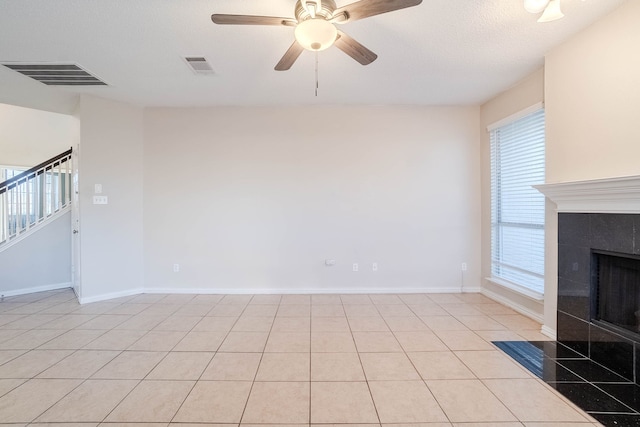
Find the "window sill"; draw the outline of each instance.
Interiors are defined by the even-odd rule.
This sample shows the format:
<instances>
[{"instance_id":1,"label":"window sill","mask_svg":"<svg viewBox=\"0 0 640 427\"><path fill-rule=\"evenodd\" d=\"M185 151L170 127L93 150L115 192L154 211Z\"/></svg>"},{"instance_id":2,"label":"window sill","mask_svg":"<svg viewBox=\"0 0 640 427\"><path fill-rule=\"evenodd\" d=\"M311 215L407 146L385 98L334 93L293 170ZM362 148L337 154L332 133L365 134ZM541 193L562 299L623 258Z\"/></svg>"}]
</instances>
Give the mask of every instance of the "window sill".
<instances>
[{"instance_id":1,"label":"window sill","mask_svg":"<svg viewBox=\"0 0 640 427\"><path fill-rule=\"evenodd\" d=\"M516 284L499 278L493 277L487 277L486 280L491 283L518 293L527 297L533 299L537 301L544 301L544 294L535 291Z\"/></svg>"}]
</instances>

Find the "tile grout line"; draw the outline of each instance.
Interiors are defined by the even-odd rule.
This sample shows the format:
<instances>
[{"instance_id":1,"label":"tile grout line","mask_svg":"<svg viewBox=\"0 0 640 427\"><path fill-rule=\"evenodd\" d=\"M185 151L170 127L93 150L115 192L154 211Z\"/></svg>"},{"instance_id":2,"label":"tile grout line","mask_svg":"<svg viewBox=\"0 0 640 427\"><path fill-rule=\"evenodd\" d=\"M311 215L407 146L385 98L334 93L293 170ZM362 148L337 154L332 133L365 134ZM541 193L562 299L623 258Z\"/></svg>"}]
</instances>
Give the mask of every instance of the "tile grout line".
<instances>
[{"instance_id":1,"label":"tile grout line","mask_svg":"<svg viewBox=\"0 0 640 427\"><path fill-rule=\"evenodd\" d=\"M274 324L282 302L282 295L281 297L278 306L274 315L274 319L272 323L263 346L253 379L245 402L239 420L237 424L240 425L244 417L256 380L264 355L265 350L272 332ZM246 305L248 306L250 302L255 296L254 294ZM242 312L234 324L235 325L241 316Z\"/></svg>"},{"instance_id":2,"label":"tile grout line","mask_svg":"<svg viewBox=\"0 0 640 427\"><path fill-rule=\"evenodd\" d=\"M180 410L186 400L192 392L196 384L200 381L206 370L211 364L220 347L224 341L229 335L232 331L234 326L238 323L242 316L246 312L251 300L256 296L252 295L248 303L244 307L242 311L239 315L235 316L235 320L231 328L227 330L221 342L213 353L214 355L203 369L199 376L195 381L190 391L186 393L185 397L180 405L169 422L170 424L174 420L176 415ZM257 375L265 353L267 343L271 334L274 330L275 326L275 319L277 318L277 314L281 306L280 302L276 311L276 315L274 315L267 337L264 343L258 364L254 377L251 388L247 397L239 423L236 423L236 425L242 422L243 417L248 405L248 401L252 391L254 385L256 381ZM135 390L143 381L147 380L152 381L147 377L164 361L165 361L169 354L174 353L174 349L184 340L189 333L193 331L199 322L192 326L190 330L168 351L166 353L147 373L132 389ZM360 353L355 345L354 331L352 330L352 326L348 316L346 316L346 312L344 313L349 330L351 334L351 340L356 348L356 352L358 353L358 359L360 363L360 369L364 370L362 363L362 359L360 357ZM71 349L72 351L69 355L58 361L41 372L32 376L32 377L26 380L25 382L36 378L36 376L56 365L84 348ZM400 332L389 328L391 334L398 343L399 344L403 354L407 357L415 370L417 370L413 362L409 357L405 347L400 344L396 335L396 332ZM310 316L309 320L310 324L309 331L309 337L310 341L309 346L309 357L311 358L312 353L311 340L313 336L313 312L311 311L309 315ZM90 377L82 380L79 385L59 399L52 405L43 412L44 413L54 406L59 402L65 398L92 377ZM312 387L311 375L312 367L310 358L309 363L309 380L310 384L309 411L309 425L312 422L311 417L311 385ZM378 409L373 398L369 384L369 380L365 374L365 380L369 389L369 394L371 398L374 405L378 419L378 423L380 423L380 417L378 413ZM16 359L23 355L33 351L44 351L45 349L32 348L25 351L25 352L3 363L4 364ZM372 302L372 304L376 309L379 315L382 319L385 325L389 326L388 318L381 315L381 313L376 304ZM132 346L145 336L155 329L150 329L145 332L142 336L135 341L129 346ZM164 322L169 318L176 315L175 313L181 309L178 309L170 314L163 320L160 323ZM121 404L123 400L127 398L131 392L131 391L121 401L116 404L110 413ZM120 350L117 356L114 357L114 358L125 352L129 351L133 352L138 350L132 350L124 349L126 350ZM449 352L455 356L457 360L459 360L466 366L457 356L453 350L449 349ZM193 300L187 303L183 303L180 307L184 308L189 305ZM102 336L111 331L115 330L115 327L108 330L99 336ZM340 301L341 305L344 312L344 302L341 298ZM98 368L95 372L97 372L101 369L110 362L106 362L102 367L102 368ZM21 386L23 383L6 392L9 393L16 388ZM312 311L313 307L313 301L311 298L310 308ZM68 330L62 334L58 336L64 335L65 333L75 329L75 327ZM62 318L70 313L65 314L61 314L58 318ZM419 316L417 316L420 321L424 324L424 320ZM126 305L126 300L125 302L121 302L118 306ZM220 300L212 305L216 307L221 300ZM26 317L37 314L35 311L34 313L26 315ZM91 342L96 341L100 337L97 337L90 341ZM430 390L426 384L426 380L422 379L422 381L425 385ZM161 299L167 299L170 295L166 295ZM158 305L159 301L155 301L152 305ZM404 306L408 306L408 302L403 301ZM47 343L53 340L58 337L53 337ZM415 312L409 307L409 308L415 316ZM487 341L487 339L480 337L483 341ZM477 380L479 379L475 373L473 373ZM200 321L208 316L204 315ZM31 330L40 329L41 328L36 327ZM62 301L57 304L65 304ZM456 316L449 313L450 316L456 317ZM47 308L44 308L40 311L47 310ZM434 331L427 327L427 329L433 332ZM35 419L42 415L42 413L36 417ZM41 298L40 301L41 301L47 298ZM39 345L45 345L46 343L43 343ZM505 404L498 399L503 405ZM103 419L105 419L110 415L106 415L108 416ZM464 304L467 304L466 300ZM435 303L439 306L439 303ZM146 351L144 350L139 350L140 351ZM508 328L507 330L512 330ZM157 327L158 325L154 326Z\"/></svg>"},{"instance_id":3,"label":"tile grout line","mask_svg":"<svg viewBox=\"0 0 640 427\"><path fill-rule=\"evenodd\" d=\"M114 406L100 422L100 423L104 423L107 418L123 403L126 398L130 396L133 392L148 376L152 372L157 368L162 361L164 361L171 352L182 340L181 340L173 346L171 350L167 351L165 355L148 371L142 379L139 379L137 384ZM152 329L131 344L127 349L123 350L120 354L124 353L126 351L146 351L144 350L126 350L146 336L150 332L155 329L158 325L163 322L160 322ZM185 397L176 411L171 418L170 423L173 419L181 407L184 402L195 386L198 381L194 381L194 383L189 392L185 396ZM149 308L155 304L161 304L160 302L163 298L151 304ZM182 339L184 339L189 332L193 330L197 324L197 322L191 329ZM164 321L176 313L172 312ZM146 309L141 312L142 314ZM183 304L184 306L188 304ZM213 306L217 305L217 303ZM202 316L203 318L206 316Z\"/></svg>"},{"instance_id":4,"label":"tile grout line","mask_svg":"<svg viewBox=\"0 0 640 427\"><path fill-rule=\"evenodd\" d=\"M215 358L218 353L219 348L220 348L228 336L231 332L233 328L237 323L241 316L248 306L253 296L252 296L241 313L236 319L231 326L220 343L217 347L211 359L203 369L198 378L195 380L193 385L189 391L182 400L176 411L171 418L168 425L174 422L173 421L182 408L184 404L204 374ZM215 303L211 309L206 313L209 314L217 306L219 305L224 298L224 296ZM192 327L191 331L203 320L208 316L204 315L202 320Z\"/></svg>"}]
</instances>

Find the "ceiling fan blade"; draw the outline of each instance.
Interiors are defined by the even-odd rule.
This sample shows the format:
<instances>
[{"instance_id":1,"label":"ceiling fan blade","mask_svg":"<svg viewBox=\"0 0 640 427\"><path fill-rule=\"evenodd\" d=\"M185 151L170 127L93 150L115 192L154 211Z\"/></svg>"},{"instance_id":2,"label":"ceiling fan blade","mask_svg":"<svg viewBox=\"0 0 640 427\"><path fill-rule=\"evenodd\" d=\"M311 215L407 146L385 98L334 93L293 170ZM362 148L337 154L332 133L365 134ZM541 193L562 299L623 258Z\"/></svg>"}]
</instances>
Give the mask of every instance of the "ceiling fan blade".
<instances>
[{"instance_id":1,"label":"ceiling fan blade","mask_svg":"<svg viewBox=\"0 0 640 427\"><path fill-rule=\"evenodd\" d=\"M335 23L342 23L349 22L405 8L416 6L421 4L422 0L361 0L334 10L333 17L343 17L336 19Z\"/></svg>"},{"instance_id":2,"label":"ceiling fan blade","mask_svg":"<svg viewBox=\"0 0 640 427\"><path fill-rule=\"evenodd\" d=\"M294 63L303 51L304 49L296 40L293 43L285 53L281 59L275 67L275 71L284 71L289 70Z\"/></svg>"},{"instance_id":3,"label":"ceiling fan blade","mask_svg":"<svg viewBox=\"0 0 640 427\"><path fill-rule=\"evenodd\" d=\"M339 36L335 42L335 46L354 59L362 65L367 65L376 60L378 56L373 52L343 32L342 31L338 31Z\"/></svg>"},{"instance_id":4,"label":"ceiling fan blade","mask_svg":"<svg viewBox=\"0 0 640 427\"><path fill-rule=\"evenodd\" d=\"M224 25L274 25L295 26L298 22L291 18L264 16L241 15L219 14L213 14L211 18L214 23Z\"/></svg>"}]
</instances>

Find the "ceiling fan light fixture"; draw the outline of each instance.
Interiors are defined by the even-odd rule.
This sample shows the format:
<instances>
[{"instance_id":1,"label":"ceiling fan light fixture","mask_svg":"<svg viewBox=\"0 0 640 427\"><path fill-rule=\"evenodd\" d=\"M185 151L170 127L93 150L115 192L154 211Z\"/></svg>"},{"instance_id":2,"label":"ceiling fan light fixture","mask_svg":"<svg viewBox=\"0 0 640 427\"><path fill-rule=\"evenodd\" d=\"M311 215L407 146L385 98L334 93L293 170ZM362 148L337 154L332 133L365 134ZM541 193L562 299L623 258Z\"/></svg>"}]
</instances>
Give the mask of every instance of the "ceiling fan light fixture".
<instances>
[{"instance_id":1,"label":"ceiling fan light fixture","mask_svg":"<svg viewBox=\"0 0 640 427\"><path fill-rule=\"evenodd\" d=\"M535 14L542 12L547 6L549 4L549 0L524 0L524 7L527 12Z\"/></svg>"},{"instance_id":2,"label":"ceiling fan light fixture","mask_svg":"<svg viewBox=\"0 0 640 427\"><path fill-rule=\"evenodd\" d=\"M554 21L560 19L564 17L564 15L561 10L560 5L560 0L550 0L544 11L542 15L538 20L538 22L549 22Z\"/></svg>"},{"instance_id":3,"label":"ceiling fan light fixture","mask_svg":"<svg viewBox=\"0 0 640 427\"><path fill-rule=\"evenodd\" d=\"M297 41L305 50L318 51L324 50L333 45L337 37L337 30L335 26L326 20L321 18L317 18L313 19L308 19L299 23L296 27L294 34Z\"/></svg>"}]
</instances>

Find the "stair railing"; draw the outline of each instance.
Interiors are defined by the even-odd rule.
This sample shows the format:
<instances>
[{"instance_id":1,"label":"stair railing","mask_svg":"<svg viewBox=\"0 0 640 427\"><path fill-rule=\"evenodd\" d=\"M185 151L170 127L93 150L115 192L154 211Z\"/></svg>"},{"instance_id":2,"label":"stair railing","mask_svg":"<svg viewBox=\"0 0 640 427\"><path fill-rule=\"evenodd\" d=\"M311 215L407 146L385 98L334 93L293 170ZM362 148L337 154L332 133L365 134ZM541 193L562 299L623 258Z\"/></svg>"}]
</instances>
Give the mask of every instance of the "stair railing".
<instances>
[{"instance_id":1,"label":"stair railing","mask_svg":"<svg viewBox=\"0 0 640 427\"><path fill-rule=\"evenodd\" d=\"M54 157L7 180L0 184L0 248L36 226L52 218L58 213L66 209L71 204L71 175L72 171L71 158L72 149L69 150Z\"/></svg>"}]
</instances>

